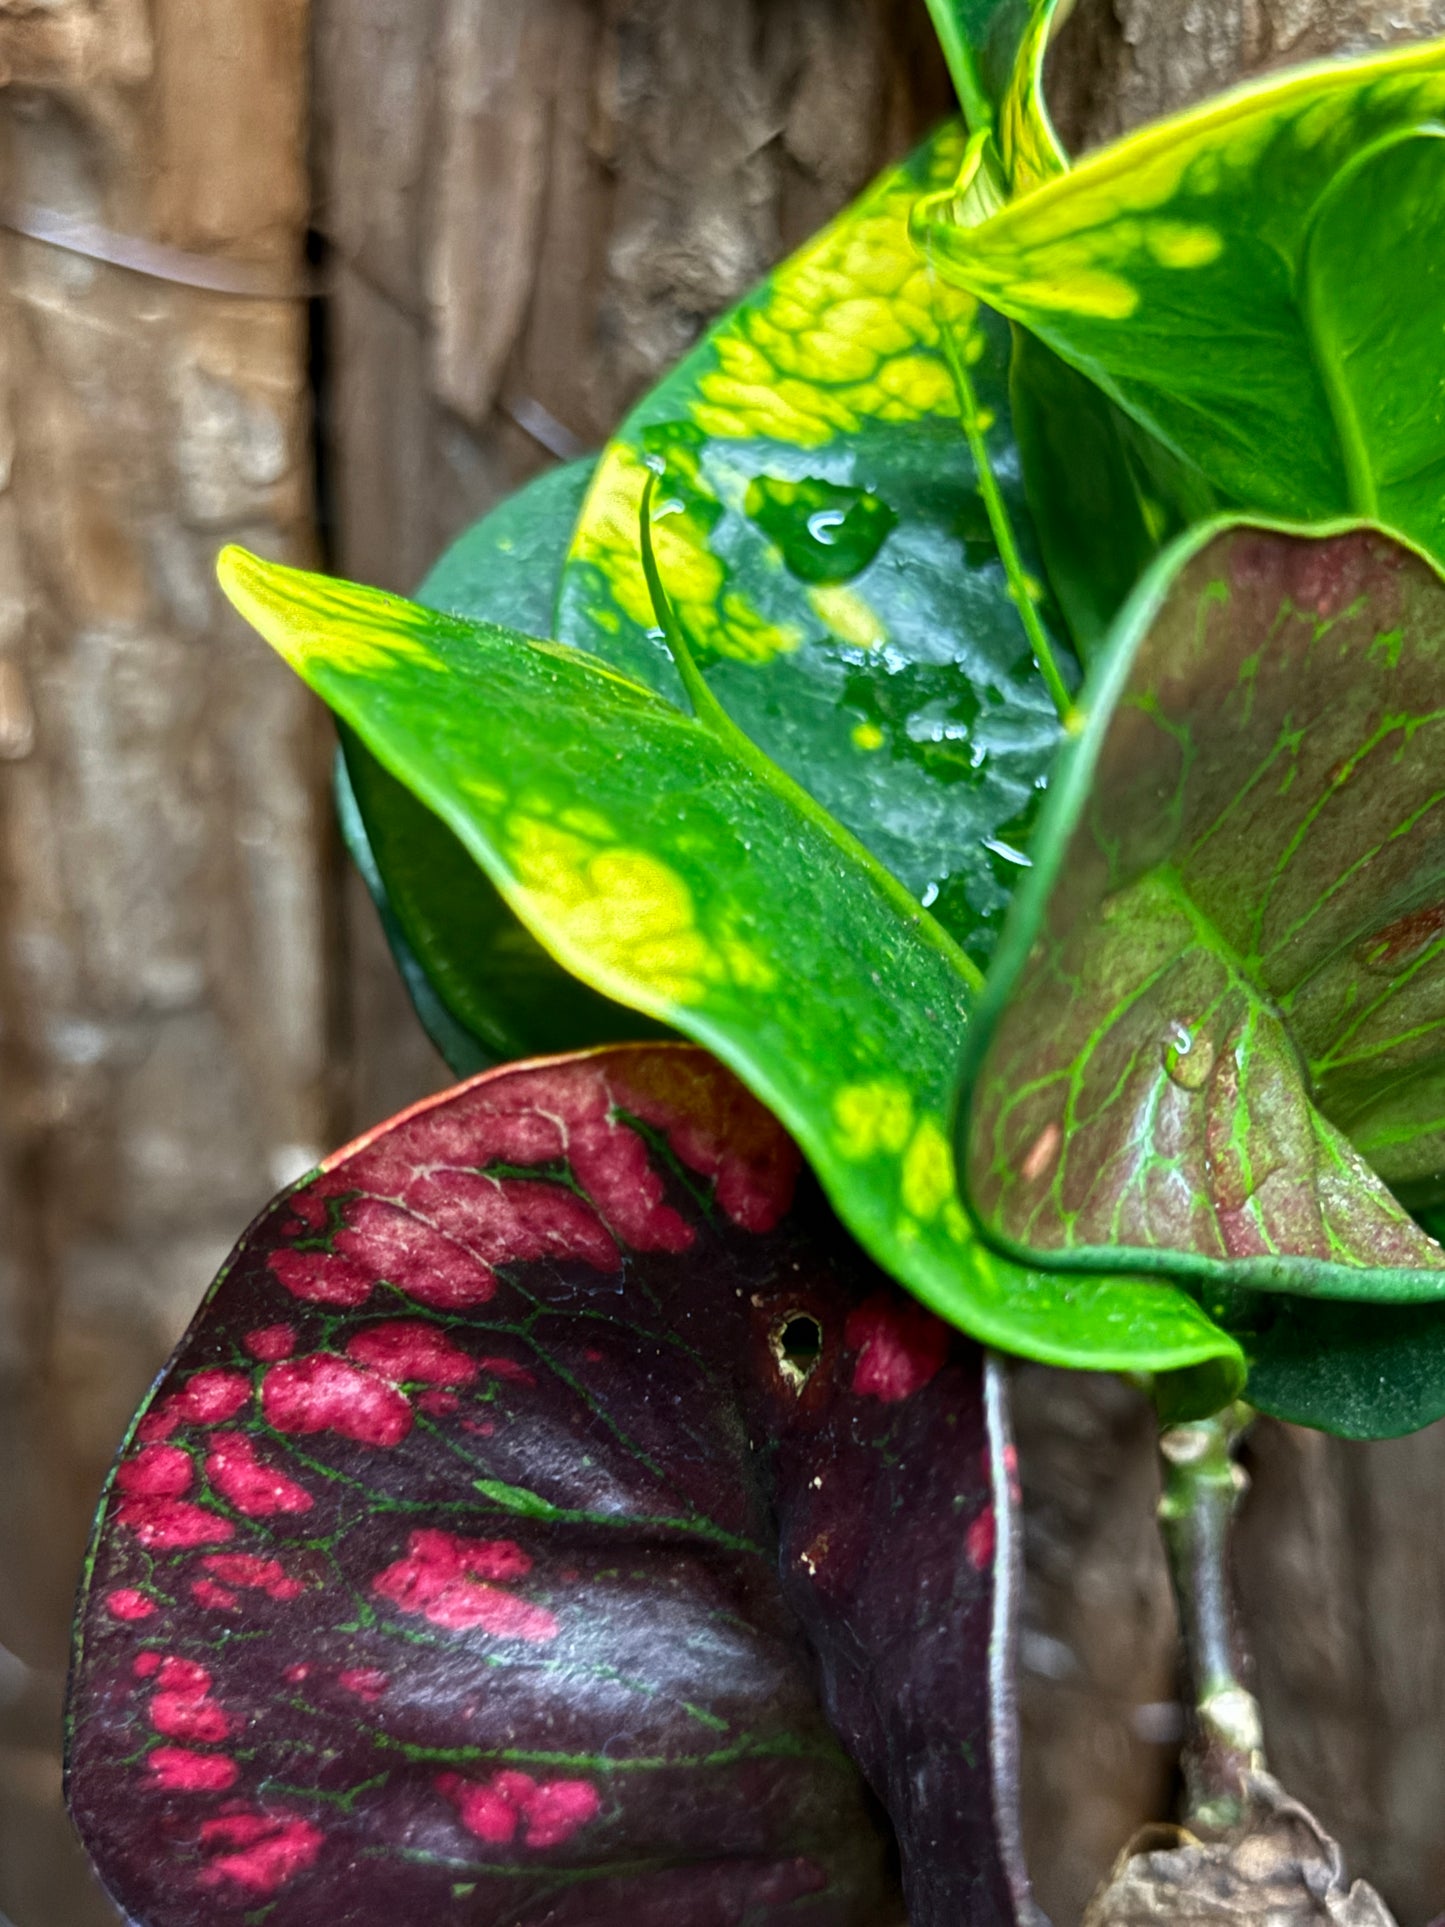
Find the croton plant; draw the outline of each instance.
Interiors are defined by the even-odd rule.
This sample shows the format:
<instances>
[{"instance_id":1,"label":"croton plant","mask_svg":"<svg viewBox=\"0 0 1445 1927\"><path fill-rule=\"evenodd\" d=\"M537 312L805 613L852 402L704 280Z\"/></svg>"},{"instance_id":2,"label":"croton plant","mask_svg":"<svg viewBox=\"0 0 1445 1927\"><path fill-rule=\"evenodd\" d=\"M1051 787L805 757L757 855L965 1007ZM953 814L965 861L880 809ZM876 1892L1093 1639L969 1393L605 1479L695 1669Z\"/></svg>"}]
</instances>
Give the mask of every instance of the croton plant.
<instances>
[{"instance_id":1,"label":"croton plant","mask_svg":"<svg viewBox=\"0 0 1445 1927\"><path fill-rule=\"evenodd\" d=\"M963 110L722 320L632 412L600 458L546 474L460 538L411 601L226 551L224 590L338 716L340 815L424 1024L463 1082L340 1150L270 1205L240 1242L123 1443L88 1562L70 1714L70 1799L105 1884L138 1927L387 1926L996 1927L1031 1917L1017 1834L1010 1680L1016 1496L997 1354L1138 1375L1155 1392L1197 1724L1189 1824L1229 1841L1267 1781L1221 1598L1233 1441L1248 1406L1359 1439L1403 1433L1445 1410L1445 831L1445 45L1418 45L1272 77L1069 163L1042 104L1050 0L932 0Z\"/></svg>"}]
</instances>

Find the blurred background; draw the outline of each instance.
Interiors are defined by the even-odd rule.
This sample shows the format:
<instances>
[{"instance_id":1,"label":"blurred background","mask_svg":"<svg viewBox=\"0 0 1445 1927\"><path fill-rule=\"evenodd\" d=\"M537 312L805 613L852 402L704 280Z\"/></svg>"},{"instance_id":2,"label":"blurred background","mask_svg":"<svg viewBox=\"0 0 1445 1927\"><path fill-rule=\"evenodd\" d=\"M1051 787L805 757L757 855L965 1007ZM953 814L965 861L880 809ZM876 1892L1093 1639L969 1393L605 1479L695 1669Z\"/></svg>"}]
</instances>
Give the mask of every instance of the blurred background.
<instances>
[{"instance_id":1,"label":"blurred background","mask_svg":"<svg viewBox=\"0 0 1445 1927\"><path fill-rule=\"evenodd\" d=\"M71 1599L98 1485L129 1414L248 1217L321 1152L446 1079L403 999L364 893L341 861L327 799L329 727L296 682L220 604L211 562L224 540L408 590L454 533L543 466L599 444L625 407L727 305L947 109L947 86L921 0L32 0L0 0L0 1927L114 1927L62 1816L58 1738ZM1243 1587L1277 1769L1321 1814L1411 1927L1445 1907L1445 1436L1360 1448L1262 1425L1243 1537ZM1129 1387L1028 1368L1017 1375L1030 1569L1022 1652L1027 1828L1042 1903L1066 1927L1137 1824L1168 1810L1177 1737L1171 1612L1152 1521L1151 1419ZM1054 53L1055 105L1076 147L1287 58L1445 30L1444 0L1083 0Z\"/></svg>"}]
</instances>

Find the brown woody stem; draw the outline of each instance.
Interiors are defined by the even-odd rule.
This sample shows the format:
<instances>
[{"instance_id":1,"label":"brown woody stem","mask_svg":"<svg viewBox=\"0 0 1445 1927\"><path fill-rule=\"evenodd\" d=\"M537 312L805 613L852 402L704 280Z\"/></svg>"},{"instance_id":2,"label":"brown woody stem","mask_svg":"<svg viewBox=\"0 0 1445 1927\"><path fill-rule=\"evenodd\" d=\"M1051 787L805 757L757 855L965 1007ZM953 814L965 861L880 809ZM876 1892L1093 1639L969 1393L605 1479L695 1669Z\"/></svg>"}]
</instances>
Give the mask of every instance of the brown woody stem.
<instances>
[{"instance_id":1,"label":"brown woody stem","mask_svg":"<svg viewBox=\"0 0 1445 1927\"><path fill-rule=\"evenodd\" d=\"M1259 1706L1244 1682L1245 1659L1234 1600L1230 1562L1230 1527L1248 1480L1233 1453L1251 1417L1246 1407L1236 1406L1209 1419L1171 1426L1162 1432L1163 1486L1159 1512L1178 1607L1192 1718L1182 1761L1186 1788L1186 1825L1203 1836L1227 1834L1241 1822L1247 1807L1247 1777L1264 1766Z\"/></svg>"}]
</instances>

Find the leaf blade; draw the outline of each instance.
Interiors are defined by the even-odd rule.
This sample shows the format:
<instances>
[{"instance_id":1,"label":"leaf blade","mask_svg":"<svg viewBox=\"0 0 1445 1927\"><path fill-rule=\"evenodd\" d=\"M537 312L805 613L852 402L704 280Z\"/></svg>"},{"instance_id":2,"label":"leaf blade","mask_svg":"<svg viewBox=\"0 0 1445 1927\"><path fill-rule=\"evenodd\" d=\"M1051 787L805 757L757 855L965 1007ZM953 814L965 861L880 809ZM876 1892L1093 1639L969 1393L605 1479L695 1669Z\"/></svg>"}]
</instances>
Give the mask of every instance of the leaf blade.
<instances>
[{"instance_id":1,"label":"leaf blade","mask_svg":"<svg viewBox=\"0 0 1445 1927\"><path fill-rule=\"evenodd\" d=\"M1043 339L1221 494L1222 502L1267 515L1303 519L1372 513L1351 469L1300 289L1307 282L1312 226L1322 199L1366 150L1417 130L1445 101L1445 53L1438 44L1398 49L1348 66L1311 68L1228 95L1121 141L978 227L936 220L927 231L941 268ZM1389 237L1425 268L1429 244L1414 256L1400 202L1389 208L1385 235L1371 236L1366 202L1348 202L1349 254ZM1401 500L1387 518L1401 533L1430 547L1441 539L1435 505ZM1433 360L1417 358L1391 382L1398 396L1415 383L1434 396L1440 382ZM1391 344L1376 343L1376 373L1388 368ZM1336 278L1353 282L1353 260L1341 255ZM1368 454L1377 468L1388 452L1376 446Z\"/></svg>"},{"instance_id":2,"label":"leaf blade","mask_svg":"<svg viewBox=\"0 0 1445 1927\"><path fill-rule=\"evenodd\" d=\"M1445 584L1427 562L1371 529L1317 539L1246 525L1214 524L1176 546L1137 595L1085 700L1086 721L1041 825L1038 867L1021 897L966 1049L959 1131L970 1203L984 1231L1012 1253L1069 1267L1128 1264L1219 1286L1405 1301L1440 1297L1445 1258L1348 1142L1383 1075L1399 1115L1401 1079L1417 1079L1424 1115L1402 1157L1433 1158L1431 1108L1441 1047L1437 954L1428 906L1445 880L1445 848L1431 770L1439 713L1432 705L1445 638ZM1361 1085L1345 1048L1374 1020L1379 1055Z\"/></svg>"},{"instance_id":3,"label":"leaf blade","mask_svg":"<svg viewBox=\"0 0 1445 1927\"><path fill-rule=\"evenodd\" d=\"M344 732L335 788L343 836L372 894L422 1024L455 1074L468 1074L486 1064L552 1050L657 1034L659 1028L576 982L533 940L451 832L376 761L354 735ZM586 460L546 472L464 532L440 558L418 592L418 600L441 611L545 632L570 534L595 464Z\"/></svg>"},{"instance_id":4,"label":"leaf blade","mask_svg":"<svg viewBox=\"0 0 1445 1927\"><path fill-rule=\"evenodd\" d=\"M732 312L632 412L603 456L566 564L552 632L678 700L681 686L661 645L638 551L637 528L650 462L666 461L660 495L677 505L654 525L660 571L702 674L742 731L865 845L981 963L989 954L1020 867L994 846L1019 852L1060 728L1031 660L1015 594L1038 597L1040 576L1009 430L1006 329L931 276L909 239L909 215L917 197L951 181L965 148L955 123L882 178ZM1004 511L1018 533L1024 580L1010 585L965 436L942 330L952 329L978 399Z\"/></svg>"},{"instance_id":5,"label":"leaf blade","mask_svg":"<svg viewBox=\"0 0 1445 1927\"><path fill-rule=\"evenodd\" d=\"M1058 1362L1096 1361L1162 1370L1216 1358L1232 1373L1239 1351L1182 1293L1135 1282L1022 1279L973 1240L955 1195L946 1128L957 1042L966 1027L971 992L948 937L919 909L909 923L846 838L831 839L696 722L641 685L575 651L445 619L394 598L228 553L222 577L241 610L464 842L533 932L585 982L693 1036L729 1064L791 1129L853 1233L910 1290L979 1337Z\"/></svg>"},{"instance_id":6,"label":"leaf blade","mask_svg":"<svg viewBox=\"0 0 1445 1927\"><path fill-rule=\"evenodd\" d=\"M1026 1892L993 1803L1009 1800L1009 1705L991 1680L987 1655L1011 1613L1007 1434L981 1354L887 1288L809 1192L793 1197L796 1156L771 1120L701 1052L664 1045L616 1050L486 1075L367 1134L269 1207L234 1254L128 1441L101 1510L71 1704L70 1801L110 1888L144 1927L183 1927L202 1908L247 1902L282 1927L331 1915L353 1921L629 1923L743 1916L780 1924L811 1903L851 1927L903 1919L889 1832L866 1796L860 1765L886 1800L903 1846L911 1919L1007 1927ZM781 1371L780 1335L801 1316L817 1328L817 1357L800 1387ZM899 1670L881 1703L861 1687L860 1650ZM884 1538L914 1468L907 1531ZM829 1658L826 1708L809 1639Z\"/></svg>"}]
</instances>

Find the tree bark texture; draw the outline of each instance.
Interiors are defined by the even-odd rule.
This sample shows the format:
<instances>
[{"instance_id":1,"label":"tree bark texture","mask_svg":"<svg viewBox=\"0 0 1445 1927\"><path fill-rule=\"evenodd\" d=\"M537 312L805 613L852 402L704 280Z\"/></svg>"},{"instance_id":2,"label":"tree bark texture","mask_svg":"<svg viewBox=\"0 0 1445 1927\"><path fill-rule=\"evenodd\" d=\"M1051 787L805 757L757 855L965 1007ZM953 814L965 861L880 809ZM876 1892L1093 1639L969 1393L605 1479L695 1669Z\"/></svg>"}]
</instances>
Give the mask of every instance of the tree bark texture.
<instances>
[{"instance_id":1,"label":"tree bark texture","mask_svg":"<svg viewBox=\"0 0 1445 1927\"><path fill-rule=\"evenodd\" d=\"M336 856L326 800L327 729L287 675L219 606L210 560L227 538L405 590L459 528L552 459L599 444L630 399L687 347L703 325L940 115L948 97L921 0L216 0L0 0L0 1920L16 1927L99 1927L111 1918L65 1834L55 1736L71 1593L95 1491L127 1415L250 1212L313 1153L443 1081L407 1007L366 902ZM1331 1827L1411 1927L1445 1905L1445 1438L1367 1449L1262 1426L1243 1531L1244 1595L1276 1771ZM1172 1612L1158 1539L1152 1419L1128 1387L1025 1367L1017 1375L1029 1556L1023 1684L1027 1826L1041 1901L1070 1923L1130 1833L1172 1801L1178 1733ZM1054 94L1071 140L1088 143L1257 68L1343 45L1445 29L1445 0L1083 0L1054 53Z\"/></svg>"},{"instance_id":2,"label":"tree bark texture","mask_svg":"<svg viewBox=\"0 0 1445 1927\"><path fill-rule=\"evenodd\" d=\"M305 303L296 298L308 209L306 0L0 0L0 1134L0 1911L21 1927L83 1927L109 1918L61 1815L57 1734L71 1599L99 1478L137 1397L194 1307L200 1287L266 1193L301 1169L330 1134L324 733L309 703L223 607L211 573L216 546L232 536L297 560L313 552ZM95 258L125 252L145 273Z\"/></svg>"}]
</instances>

